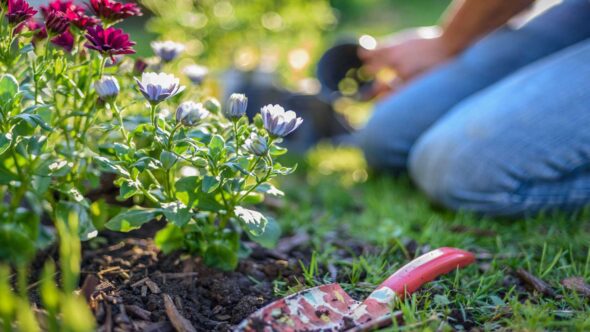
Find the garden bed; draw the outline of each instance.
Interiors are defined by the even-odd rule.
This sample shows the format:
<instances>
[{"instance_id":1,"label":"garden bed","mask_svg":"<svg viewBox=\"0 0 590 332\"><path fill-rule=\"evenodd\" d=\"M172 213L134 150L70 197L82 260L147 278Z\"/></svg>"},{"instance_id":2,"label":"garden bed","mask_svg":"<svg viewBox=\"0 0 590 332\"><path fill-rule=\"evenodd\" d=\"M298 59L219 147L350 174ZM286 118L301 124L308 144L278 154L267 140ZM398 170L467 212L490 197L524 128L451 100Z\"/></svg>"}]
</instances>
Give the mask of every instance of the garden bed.
<instances>
[{"instance_id":1,"label":"garden bed","mask_svg":"<svg viewBox=\"0 0 590 332\"><path fill-rule=\"evenodd\" d=\"M197 258L175 254L166 256L161 254L154 244L152 238L159 225L152 223L143 229L124 236L118 233L105 233L106 243L99 248L94 249L87 245L83 253L82 278L87 278L81 290L89 294L90 303L101 331L165 331L174 330L170 320L185 318L197 331L227 331L257 309L276 298L275 291L276 281L280 281L283 288L298 285L302 274L300 261L309 261L310 252L305 242L290 238L283 239L277 250L268 250L252 243L245 243L252 251L250 257L241 261L237 269L232 272L223 272L207 267Z\"/></svg>"}]
</instances>

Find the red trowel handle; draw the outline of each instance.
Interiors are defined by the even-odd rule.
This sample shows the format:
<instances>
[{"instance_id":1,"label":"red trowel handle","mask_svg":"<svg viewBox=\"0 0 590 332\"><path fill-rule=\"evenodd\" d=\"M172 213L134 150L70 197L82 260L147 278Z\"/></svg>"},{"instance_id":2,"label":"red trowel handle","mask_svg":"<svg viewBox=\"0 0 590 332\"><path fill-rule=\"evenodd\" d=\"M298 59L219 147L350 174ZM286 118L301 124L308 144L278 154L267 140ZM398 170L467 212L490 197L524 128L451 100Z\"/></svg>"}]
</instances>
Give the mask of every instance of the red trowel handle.
<instances>
[{"instance_id":1,"label":"red trowel handle","mask_svg":"<svg viewBox=\"0 0 590 332\"><path fill-rule=\"evenodd\" d=\"M392 290L398 298L402 298L407 294L411 294L424 284L435 279L439 276L468 265L472 263L475 259L474 255L466 251L454 248L444 247L429 252L415 259L397 271L380 285L368 298L376 296L381 297L383 293L383 288L388 288Z\"/></svg>"}]
</instances>

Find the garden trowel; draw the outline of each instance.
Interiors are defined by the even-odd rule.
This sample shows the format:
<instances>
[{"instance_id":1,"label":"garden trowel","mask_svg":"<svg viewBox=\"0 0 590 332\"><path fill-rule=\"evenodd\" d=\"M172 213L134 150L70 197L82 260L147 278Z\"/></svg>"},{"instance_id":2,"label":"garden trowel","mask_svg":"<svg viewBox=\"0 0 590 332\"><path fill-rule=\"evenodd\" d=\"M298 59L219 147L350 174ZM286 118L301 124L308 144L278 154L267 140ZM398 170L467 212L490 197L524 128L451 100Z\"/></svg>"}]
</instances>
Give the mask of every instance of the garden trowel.
<instances>
[{"instance_id":1,"label":"garden trowel","mask_svg":"<svg viewBox=\"0 0 590 332\"><path fill-rule=\"evenodd\" d=\"M324 285L302 291L271 303L255 312L238 326L237 331L285 332L320 331L365 331L389 325L402 314L390 311L394 298L400 299L407 295L412 293L424 284L455 269L469 265L474 261L474 254L458 249L444 247L429 252L415 259L397 271L386 280L362 302L353 299L337 284Z\"/></svg>"}]
</instances>

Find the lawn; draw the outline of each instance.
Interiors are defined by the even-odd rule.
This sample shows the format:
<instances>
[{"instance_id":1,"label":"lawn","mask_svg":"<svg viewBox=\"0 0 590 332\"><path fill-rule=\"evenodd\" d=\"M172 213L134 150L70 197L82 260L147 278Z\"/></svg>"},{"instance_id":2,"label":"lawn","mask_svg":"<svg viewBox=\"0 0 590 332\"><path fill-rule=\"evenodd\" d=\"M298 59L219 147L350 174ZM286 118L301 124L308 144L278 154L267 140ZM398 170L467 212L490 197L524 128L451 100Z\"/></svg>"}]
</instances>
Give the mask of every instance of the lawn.
<instances>
[{"instance_id":1,"label":"lawn","mask_svg":"<svg viewBox=\"0 0 590 332\"><path fill-rule=\"evenodd\" d=\"M335 149L328 146L320 146L303 161L297 174L284 182L289 203L278 217L286 232L306 231L310 234L315 251L311 263L306 265L306 274L299 287L288 289L287 293L329 282L339 281L347 291L362 298L402 264L432 248L450 245L476 252L477 260L475 264L430 283L412 297L394 306L394 310L403 310L404 325L390 329L423 330L479 329L488 330L500 329L527 330L588 330L590 326L589 299L563 286L561 280L579 275L587 280L590 276L590 223L587 212L570 216L560 215L511 220L486 219L467 214L450 212L433 206L407 179L366 173L360 152L352 149ZM549 295L550 290L541 293L516 274L517 269L523 269L546 282L554 293Z\"/></svg>"}]
</instances>

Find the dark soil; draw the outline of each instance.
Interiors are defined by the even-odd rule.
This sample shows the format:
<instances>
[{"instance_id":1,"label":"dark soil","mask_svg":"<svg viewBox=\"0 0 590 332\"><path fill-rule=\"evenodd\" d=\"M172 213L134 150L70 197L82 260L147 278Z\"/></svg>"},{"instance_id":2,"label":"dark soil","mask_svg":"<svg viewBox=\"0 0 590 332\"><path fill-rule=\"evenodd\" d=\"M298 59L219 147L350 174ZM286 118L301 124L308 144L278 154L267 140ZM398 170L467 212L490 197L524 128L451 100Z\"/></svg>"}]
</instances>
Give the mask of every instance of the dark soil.
<instances>
[{"instance_id":1,"label":"dark soil","mask_svg":"<svg viewBox=\"0 0 590 332\"><path fill-rule=\"evenodd\" d=\"M196 258L175 254L165 256L160 253L151 240L158 226L152 224L135 233L102 233L107 242L99 248L92 248L92 243L84 244L82 268L82 277L85 281L80 292L86 294L101 331L174 331L172 321L186 319L198 331L228 331L253 312L276 298L273 281L279 280L284 283L282 287L297 285L301 275L300 261L307 261L311 254L300 238L284 239L282 245L288 252L264 249L248 242L253 252L250 257L241 261L237 269L232 272L222 272L207 267ZM164 299L167 295L172 299L167 312ZM180 316L175 317L171 302Z\"/></svg>"}]
</instances>

